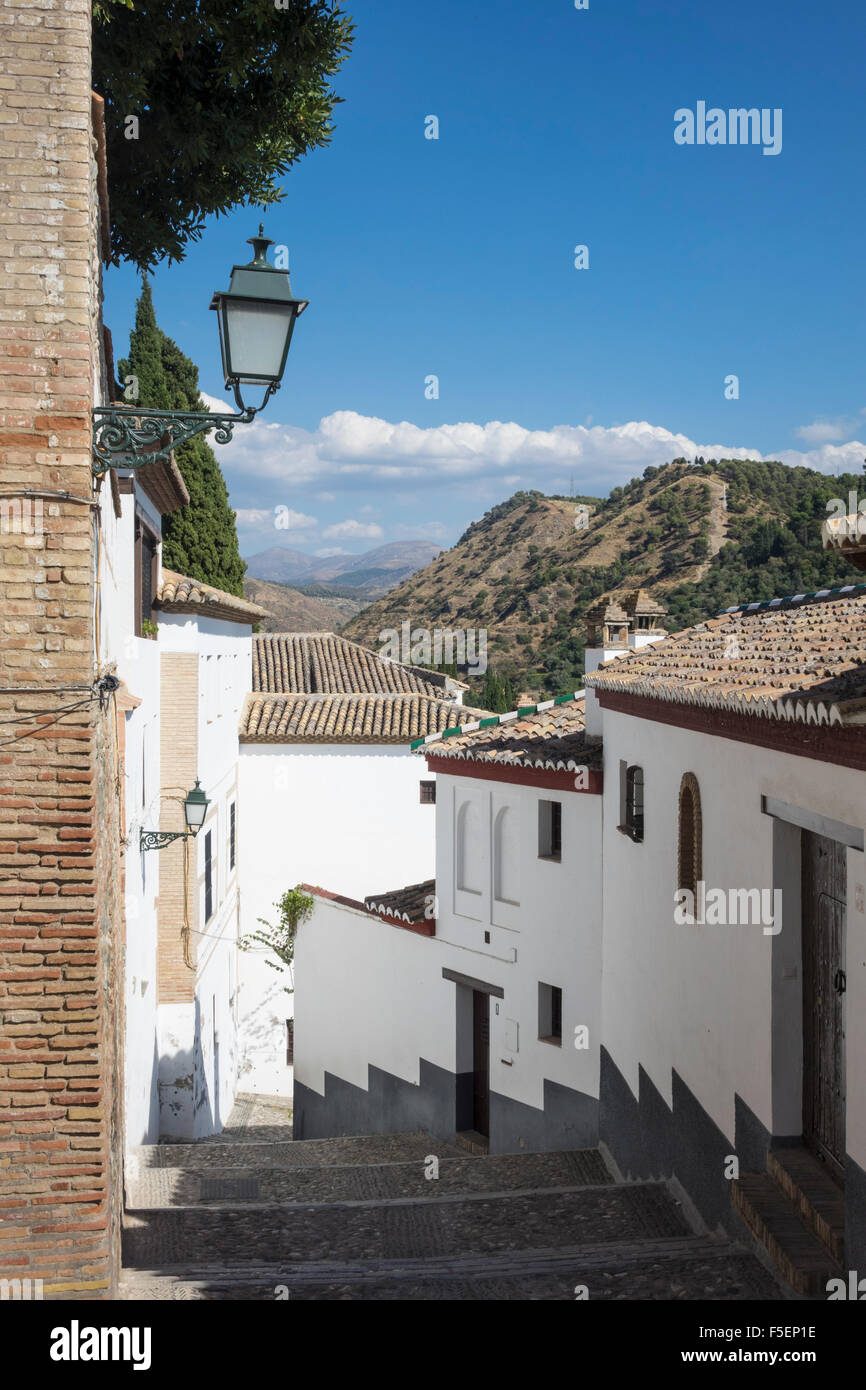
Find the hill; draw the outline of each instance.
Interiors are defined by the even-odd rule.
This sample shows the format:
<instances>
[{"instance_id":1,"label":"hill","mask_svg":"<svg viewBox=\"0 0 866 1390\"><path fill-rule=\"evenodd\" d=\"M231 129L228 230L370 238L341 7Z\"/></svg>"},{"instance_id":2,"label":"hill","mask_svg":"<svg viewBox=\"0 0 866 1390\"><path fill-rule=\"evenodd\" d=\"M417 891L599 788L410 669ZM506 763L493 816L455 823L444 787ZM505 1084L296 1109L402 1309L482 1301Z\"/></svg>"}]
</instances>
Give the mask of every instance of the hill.
<instances>
[{"instance_id":1,"label":"hill","mask_svg":"<svg viewBox=\"0 0 866 1390\"><path fill-rule=\"evenodd\" d=\"M391 542L361 554L318 557L289 547L273 546L247 559L247 578L300 587L315 584L332 584L357 590L359 599L370 601L383 595L419 569L430 563L441 551L441 547L427 541Z\"/></svg>"},{"instance_id":2,"label":"hill","mask_svg":"<svg viewBox=\"0 0 866 1390\"><path fill-rule=\"evenodd\" d=\"M414 627L487 629L489 663L517 689L548 697L577 687L583 674L584 614L593 601L605 593L643 586L669 608L668 629L679 630L734 604L851 581L852 570L838 554L823 552L819 533L829 499L864 487L863 476L845 474L836 477L776 462L680 460L651 469L604 499L584 499L589 513L586 529L575 529L576 500L522 490L470 525L455 546L348 622L344 634L376 647L379 632L408 620Z\"/></svg>"},{"instance_id":3,"label":"hill","mask_svg":"<svg viewBox=\"0 0 866 1390\"><path fill-rule=\"evenodd\" d=\"M359 613L365 604L355 593L351 595L330 593L327 588L317 586L313 592L284 585L245 577L244 582L244 597L268 610L273 616L262 624L262 631L275 632L294 631L299 632L322 631L337 631L341 626Z\"/></svg>"}]
</instances>

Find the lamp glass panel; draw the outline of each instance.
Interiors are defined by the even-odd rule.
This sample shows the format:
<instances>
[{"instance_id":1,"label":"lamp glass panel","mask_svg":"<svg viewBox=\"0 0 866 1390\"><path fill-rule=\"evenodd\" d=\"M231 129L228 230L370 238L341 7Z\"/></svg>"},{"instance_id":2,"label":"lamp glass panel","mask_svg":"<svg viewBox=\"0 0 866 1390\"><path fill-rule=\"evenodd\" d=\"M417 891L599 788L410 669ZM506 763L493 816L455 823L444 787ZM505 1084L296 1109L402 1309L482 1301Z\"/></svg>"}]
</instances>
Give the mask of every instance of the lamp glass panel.
<instances>
[{"instance_id":1,"label":"lamp glass panel","mask_svg":"<svg viewBox=\"0 0 866 1390\"><path fill-rule=\"evenodd\" d=\"M189 829L201 827L203 823L209 803L207 800L197 801L191 801L187 800L184 804L186 822Z\"/></svg>"},{"instance_id":2,"label":"lamp glass panel","mask_svg":"<svg viewBox=\"0 0 866 1390\"><path fill-rule=\"evenodd\" d=\"M228 298L224 303L224 308L232 375L244 380L278 379L281 373L287 340L291 329L296 308L291 304L257 303L253 301L234 301Z\"/></svg>"}]
</instances>

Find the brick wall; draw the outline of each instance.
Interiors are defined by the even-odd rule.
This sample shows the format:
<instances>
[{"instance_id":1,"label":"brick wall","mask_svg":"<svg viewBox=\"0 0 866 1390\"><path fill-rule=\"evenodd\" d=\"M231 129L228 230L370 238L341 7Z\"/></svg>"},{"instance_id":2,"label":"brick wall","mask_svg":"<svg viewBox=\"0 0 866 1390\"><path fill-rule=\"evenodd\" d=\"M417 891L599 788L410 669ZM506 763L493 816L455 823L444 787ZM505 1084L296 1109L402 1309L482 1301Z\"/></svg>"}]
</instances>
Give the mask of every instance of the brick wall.
<instances>
[{"instance_id":1,"label":"brick wall","mask_svg":"<svg viewBox=\"0 0 866 1390\"><path fill-rule=\"evenodd\" d=\"M158 908L158 1000L160 1004L193 1002L199 923L196 865L197 841L179 841L160 851L160 886ZM199 661L196 653L163 653L161 659L161 742L160 747L161 793L160 829L176 831L186 829L182 803L187 791L193 786L198 773Z\"/></svg>"},{"instance_id":2,"label":"brick wall","mask_svg":"<svg viewBox=\"0 0 866 1390\"><path fill-rule=\"evenodd\" d=\"M0 7L0 490L1 515L0 519L0 1276L43 1278L46 1296L99 1297L110 1291L116 1274L120 1195L119 1044L118 963L119 885L118 762L113 708L94 699L94 522L90 447L93 383L101 378L99 224L90 87L90 0L4 0ZM41 527L18 494L24 489L67 491L82 501L41 499Z\"/></svg>"}]
</instances>

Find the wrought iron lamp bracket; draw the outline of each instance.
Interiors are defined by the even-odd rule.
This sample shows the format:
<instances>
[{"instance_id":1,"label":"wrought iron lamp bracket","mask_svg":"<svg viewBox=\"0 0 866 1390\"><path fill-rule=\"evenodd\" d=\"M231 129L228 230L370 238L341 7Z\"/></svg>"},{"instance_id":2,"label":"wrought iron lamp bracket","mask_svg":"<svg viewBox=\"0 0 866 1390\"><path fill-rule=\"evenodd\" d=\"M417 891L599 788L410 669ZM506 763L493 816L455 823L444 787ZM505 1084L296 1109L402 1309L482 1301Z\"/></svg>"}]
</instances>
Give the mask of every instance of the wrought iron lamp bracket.
<instances>
[{"instance_id":1,"label":"wrought iron lamp bracket","mask_svg":"<svg viewBox=\"0 0 866 1390\"><path fill-rule=\"evenodd\" d=\"M98 477L112 468L135 469L160 461L167 463L173 450L200 434L213 429L215 442L222 445L231 441L235 424L250 424L277 389L280 383L269 382L260 407L245 406L241 395L239 381L233 380L227 384L232 386L239 413L187 412L143 408L135 405L115 405L93 408L93 472Z\"/></svg>"},{"instance_id":2,"label":"wrought iron lamp bracket","mask_svg":"<svg viewBox=\"0 0 866 1390\"><path fill-rule=\"evenodd\" d=\"M144 851L153 849L158 850L177 840L196 838L196 832L174 832L152 831L141 829L140 836L140 851Z\"/></svg>"}]
</instances>

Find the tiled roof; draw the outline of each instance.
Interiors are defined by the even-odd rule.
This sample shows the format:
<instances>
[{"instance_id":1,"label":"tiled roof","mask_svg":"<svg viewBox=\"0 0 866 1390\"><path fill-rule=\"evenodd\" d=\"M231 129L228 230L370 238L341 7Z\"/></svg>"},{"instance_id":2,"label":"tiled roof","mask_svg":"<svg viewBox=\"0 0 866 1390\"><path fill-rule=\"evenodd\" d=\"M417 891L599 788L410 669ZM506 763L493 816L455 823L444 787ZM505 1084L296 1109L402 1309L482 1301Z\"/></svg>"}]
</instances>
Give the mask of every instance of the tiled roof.
<instances>
[{"instance_id":1,"label":"tiled roof","mask_svg":"<svg viewBox=\"0 0 866 1390\"><path fill-rule=\"evenodd\" d=\"M383 893L365 896L364 904L367 909L389 918L396 918L406 923L417 923L431 920L431 916L435 918L435 911L428 917L428 910L435 905L435 879Z\"/></svg>"},{"instance_id":2,"label":"tiled roof","mask_svg":"<svg viewBox=\"0 0 866 1390\"><path fill-rule=\"evenodd\" d=\"M480 717L484 712L462 707L426 694L299 695L255 692L247 696L241 720L240 737L242 741L285 743L308 742L331 743L409 743L413 740Z\"/></svg>"},{"instance_id":3,"label":"tiled roof","mask_svg":"<svg viewBox=\"0 0 866 1390\"><path fill-rule=\"evenodd\" d=\"M253 638L253 691L275 693L340 694L394 693L431 695L441 699L443 687L413 670L396 662L382 660L377 653L350 640L330 632L262 634Z\"/></svg>"},{"instance_id":4,"label":"tiled roof","mask_svg":"<svg viewBox=\"0 0 866 1390\"><path fill-rule=\"evenodd\" d=\"M866 585L852 586L739 607L603 666L586 680L595 689L708 707L764 717L821 724L866 724Z\"/></svg>"},{"instance_id":5,"label":"tiled roof","mask_svg":"<svg viewBox=\"0 0 866 1390\"><path fill-rule=\"evenodd\" d=\"M268 611L237 596L227 593L196 579L184 576L163 568L155 606L164 611L180 613L192 613L251 625L269 616Z\"/></svg>"},{"instance_id":6,"label":"tiled roof","mask_svg":"<svg viewBox=\"0 0 866 1390\"><path fill-rule=\"evenodd\" d=\"M142 489L164 516L190 503L189 493L172 451L167 461L160 460L140 466L137 470L137 479Z\"/></svg>"},{"instance_id":7,"label":"tiled roof","mask_svg":"<svg viewBox=\"0 0 866 1390\"><path fill-rule=\"evenodd\" d=\"M461 759L532 768L567 770L582 767L601 769L601 748L598 741L587 744L585 732L585 703L583 698L572 694L522 710L482 719L444 736L430 736L415 746L438 758Z\"/></svg>"}]
</instances>

